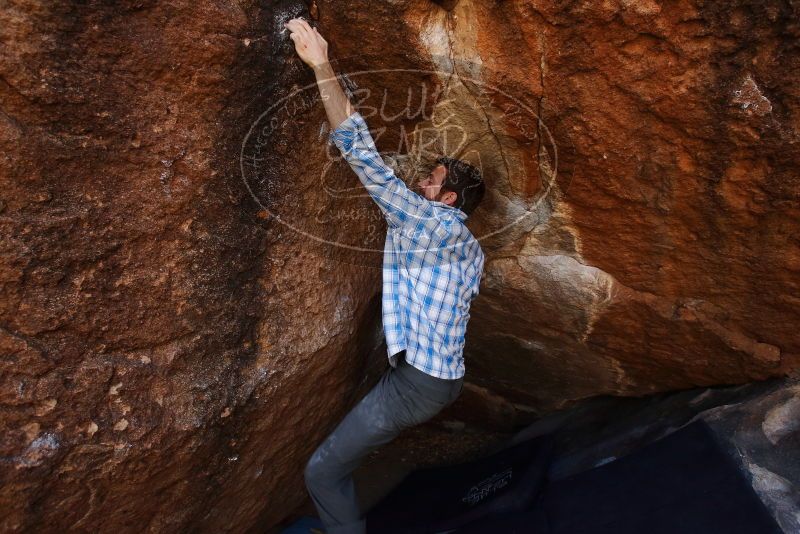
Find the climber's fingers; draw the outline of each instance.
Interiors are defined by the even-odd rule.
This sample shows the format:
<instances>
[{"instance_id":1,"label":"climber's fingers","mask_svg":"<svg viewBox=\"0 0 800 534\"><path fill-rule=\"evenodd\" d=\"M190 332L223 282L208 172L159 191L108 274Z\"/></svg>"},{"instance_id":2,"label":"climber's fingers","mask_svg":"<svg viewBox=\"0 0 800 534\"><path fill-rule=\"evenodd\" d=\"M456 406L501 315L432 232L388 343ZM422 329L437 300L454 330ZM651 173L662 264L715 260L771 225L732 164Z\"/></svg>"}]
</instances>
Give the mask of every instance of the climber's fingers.
<instances>
[{"instance_id":1,"label":"climber's fingers","mask_svg":"<svg viewBox=\"0 0 800 534\"><path fill-rule=\"evenodd\" d=\"M321 41L327 43L322 37L319 33L316 27L312 27L305 19L300 19L300 23L302 27L306 30L309 38L313 40Z\"/></svg>"},{"instance_id":2,"label":"climber's fingers","mask_svg":"<svg viewBox=\"0 0 800 534\"><path fill-rule=\"evenodd\" d=\"M296 26L296 24L293 19L290 20L284 23L284 27L288 29L289 29L289 31L293 33L297 31Z\"/></svg>"},{"instance_id":3,"label":"climber's fingers","mask_svg":"<svg viewBox=\"0 0 800 534\"><path fill-rule=\"evenodd\" d=\"M316 27L311 27L309 23L303 18L294 18L296 19L291 19L287 25L292 31L298 34L302 37L301 44L310 44L315 42L327 45L327 41L320 34Z\"/></svg>"},{"instance_id":4,"label":"climber's fingers","mask_svg":"<svg viewBox=\"0 0 800 534\"><path fill-rule=\"evenodd\" d=\"M327 61L327 51L328 45L316 29L311 27L308 22L300 18L294 18L283 24L290 32L290 38L294 43L296 51L302 60L308 65L313 67L321 64Z\"/></svg>"},{"instance_id":5,"label":"climber's fingers","mask_svg":"<svg viewBox=\"0 0 800 534\"><path fill-rule=\"evenodd\" d=\"M296 18L289 21L292 25L290 29L299 33L303 38L307 42L313 39L313 32L308 24L304 19L300 18Z\"/></svg>"},{"instance_id":6,"label":"climber's fingers","mask_svg":"<svg viewBox=\"0 0 800 534\"><path fill-rule=\"evenodd\" d=\"M296 19L292 19L285 23L285 25L290 31L290 38L296 39L297 38L304 38L304 32Z\"/></svg>"},{"instance_id":7,"label":"climber's fingers","mask_svg":"<svg viewBox=\"0 0 800 534\"><path fill-rule=\"evenodd\" d=\"M302 18L298 18L299 24L304 31L310 36L313 34L313 30L310 25L305 19L301 17Z\"/></svg>"}]
</instances>

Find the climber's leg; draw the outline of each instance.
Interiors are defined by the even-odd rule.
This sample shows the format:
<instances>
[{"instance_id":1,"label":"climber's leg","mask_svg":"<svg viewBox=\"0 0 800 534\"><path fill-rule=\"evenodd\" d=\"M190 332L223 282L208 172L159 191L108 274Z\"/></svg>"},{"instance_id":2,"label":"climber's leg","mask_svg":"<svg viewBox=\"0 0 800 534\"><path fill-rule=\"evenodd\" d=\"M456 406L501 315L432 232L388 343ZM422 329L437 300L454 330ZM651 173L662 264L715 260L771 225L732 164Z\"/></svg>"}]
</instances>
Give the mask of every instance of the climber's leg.
<instances>
[{"instance_id":1,"label":"climber's leg","mask_svg":"<svg viewBox=\"0 0 800 534\"><path fill-rule=\"evenodd\" d=\"M355 533L364 534L366 525L358 505L352 473L369 453L393 439L404 429L421 423L433 417L444 408L456 400L462 389L463 378L456 380L445 380L430 376L408 364L400 354L397 368L389 367L378 382L362 400L355 405L334 430L317 448L307 463L304 473L307 489L329 534Z\"/></svg>"}]
</instances>

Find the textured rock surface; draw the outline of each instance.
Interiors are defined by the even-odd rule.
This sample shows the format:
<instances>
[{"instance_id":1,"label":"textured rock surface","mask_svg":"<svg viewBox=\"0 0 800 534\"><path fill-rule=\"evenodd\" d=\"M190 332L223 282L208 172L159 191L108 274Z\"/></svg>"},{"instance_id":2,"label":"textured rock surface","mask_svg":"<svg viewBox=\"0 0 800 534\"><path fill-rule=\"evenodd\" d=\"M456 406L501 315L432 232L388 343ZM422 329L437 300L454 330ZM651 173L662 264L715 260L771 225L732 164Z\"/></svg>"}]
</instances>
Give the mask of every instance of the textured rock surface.
<instances>
[{"instance_id":1,"label":"textured rock surface","mask_svg":"<svg viewBox=\"0 0 800 534\"><path fill-rule=\"evenodd\" d=\"M232 4L132 2L102 5L14 1L0 12L0 96L2 283L0 343L2 378L0 531L84 531L173 532L201 528L209 532L242 531L254 524L278 520L303 497L302 466L320 437L353 398L358 382L374 376L364 365L379 328L376 319L377 270L350 260L346 249L320 247L283 232L262 216L241 181L238 158L244 134L278 92L277 81L290 85L304 73L295 63L284 64L289 51L265 33L290 11ZM269 183L289 206L311 209L300 171L285 179L274 172ZM316 138L298 125L283 142L317 145ZM319 108L313 116L316 127L323 114Z\"/></svg>"},{"instance_id":2,"label":"textured rock surface","mask_svg":"<svg viewBox=\"0 0 800 534\"><path fill-rule=\"evenodd\" d=\"M0 386L1 530L240 531L275 524L303 499L302 467L314 447L383 370L379 317L381 225L369 200L346 192L356 184L348 168L324 156L324 113L318 101L282 117L272 107L314 80L296 59L279 23L300 12L314 14L356 96L387 114L367 116L379 143L408 178L443 149L482 166L491 193L470 224L487 251L487 275L469 326L466 368L473 385L461 406L502 395L485 413L491 427L502 427L503 414L543 412L596 393L634 395L689 386L745 382L783 373L797 364L799 311L798 50L797 6L776 1L725 4L632 2L586 3L431 1L318 3L190 2L51 3L27 0L7 3L0 13L0 283ZM779 440L781 415L774 415L766 430ZM263 129L274 114L277 130Z\"/></svg>"},{"instance_id":3,"label":"textured rock surface","mask_svg":"<svg viewBox=\"0 0 800 534\"><path fill-rule=\"evenodd\" d=\"M800 337L796 332L800 254L797 237L800 193L798 135L799 116L797 7L783 2L736 2L732 4L631 2L580 3L508 2L490 5L462 1L429 26L448 28L453 54L484 74L485 83L533 103L556 143L537 187L548 194L518 226L531 230L518 236L511 233L489 256L483 294L473 310L467 366L474 381L542 411L573 399L600 393L628 395L715 383L737 383L763 378L797 365ZM481 235L501 225L496 219L525 195L507 170L526 166L524 152L536 152L514 135L515 116L491 106L483 107L494 134L478 144L485 170L495 181L492 214L485 212L472 224ZM503 155L502 162L482 157L491 153ZM498 195L512 185L509 199ZM556 167L555 183L547 187Z\"/></svg>"},{"instance_id":4,"label":"textured rock surface","mask_svg":"<svg viewBox=\"0 0 800 534\"><path fill-rule=\"evenodd\" d=\"M652 395L642 399L596 398L581 402L572 408L553 413L521 431L507 443L546 433L555 435L557 453L548 475L557 480L624 456L698 419L708 423L725 450L736 463L783 530L788 533L800 532L800 466L796 461L800 444L800 429L796 423L800 414L800 387L797 380L775 379L733 387L701 388Z\"/></svg>"}]
</instances>

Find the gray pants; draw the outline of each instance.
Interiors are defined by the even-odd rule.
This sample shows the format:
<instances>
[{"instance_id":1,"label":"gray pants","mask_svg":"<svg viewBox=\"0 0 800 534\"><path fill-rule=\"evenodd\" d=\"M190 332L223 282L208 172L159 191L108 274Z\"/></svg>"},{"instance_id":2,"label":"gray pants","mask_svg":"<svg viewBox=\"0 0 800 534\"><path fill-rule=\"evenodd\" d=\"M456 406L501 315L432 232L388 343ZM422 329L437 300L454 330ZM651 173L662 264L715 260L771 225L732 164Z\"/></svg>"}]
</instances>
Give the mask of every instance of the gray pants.
<instances>
[{"instance_id":1,"label":"gray pants","mask_svg":"<svg viewBox=\"0 0 800 534\"><path fill-rule=\"evenodd\" d=\"M359 509L352 473L369 453L392 440L404 429L427 421L456 400L463 389L463 377L455 380L437 378L417 369L404 360L405 351L399 353L397 369L390 365L379 381L361 401L355 405L334 430L317 448L306 465L304 475L307 488L328 534L365 534L366 523Z\"/></svg>"}]
</instances>

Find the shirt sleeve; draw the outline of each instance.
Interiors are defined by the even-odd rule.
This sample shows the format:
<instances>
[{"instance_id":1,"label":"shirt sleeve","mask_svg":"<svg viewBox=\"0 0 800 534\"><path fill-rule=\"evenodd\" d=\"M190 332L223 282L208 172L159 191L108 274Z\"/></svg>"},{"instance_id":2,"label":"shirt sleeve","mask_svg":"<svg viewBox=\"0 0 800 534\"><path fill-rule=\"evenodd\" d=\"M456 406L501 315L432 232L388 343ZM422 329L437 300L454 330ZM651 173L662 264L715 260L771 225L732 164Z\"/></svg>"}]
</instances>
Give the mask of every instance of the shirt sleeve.
<instances>
[{"instance_id":1,"label":"shirt sleeve","mask_svg":"<svg viewBox=\"0 0 800 534\"><path fill-rule=\"evenodd\" d=\"M410 219L434 217L433 206L422 196L410 190L402 180L397 177L392 169L385 164L377 149L373 139L363 118L359 112L355 111L329 134L329 139L335 144L381 210L388 223L399 228Z\"/></svg>"}]
</instances>

